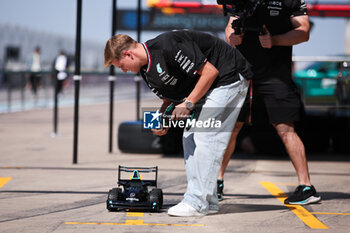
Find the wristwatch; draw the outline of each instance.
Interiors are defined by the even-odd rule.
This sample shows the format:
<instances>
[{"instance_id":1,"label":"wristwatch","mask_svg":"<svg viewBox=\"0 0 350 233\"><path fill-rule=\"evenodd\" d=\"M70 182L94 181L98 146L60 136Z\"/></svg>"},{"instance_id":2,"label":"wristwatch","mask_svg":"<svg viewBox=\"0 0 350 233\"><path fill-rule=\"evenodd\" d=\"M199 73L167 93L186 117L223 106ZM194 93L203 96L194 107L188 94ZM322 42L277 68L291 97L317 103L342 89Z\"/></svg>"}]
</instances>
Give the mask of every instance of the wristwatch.
<instances>
[{"instance_id":1,"label":"wristwatch","mask_svg":"<svg viewBox=\"0 0 350 233\"><path fill-rule=\"evenodd\" d=\"M191 111L195 108L195 104L194 104L186 98L185 101L186 108Z\"/></svg>"}]
</instances>

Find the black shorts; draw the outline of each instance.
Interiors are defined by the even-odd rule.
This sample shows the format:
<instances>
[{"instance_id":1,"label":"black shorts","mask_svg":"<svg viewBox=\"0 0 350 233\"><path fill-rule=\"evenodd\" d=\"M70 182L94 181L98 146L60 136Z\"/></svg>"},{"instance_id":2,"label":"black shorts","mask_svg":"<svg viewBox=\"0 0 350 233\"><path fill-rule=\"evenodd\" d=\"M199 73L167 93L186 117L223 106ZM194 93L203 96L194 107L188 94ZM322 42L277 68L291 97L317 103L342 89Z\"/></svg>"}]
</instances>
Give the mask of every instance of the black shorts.
<instances>
[{"instance_id":1,"label":"black shorts","mask_svg":"<svg viewBox=\"0 0 350 233\"><path fill-rule=\"evenodd\" d=\"M304 114L304 106L301 100L299 91L296 86L292 80L287 81L281 80L271 80L264 82L253 82L253 95L252 104L250 107L250 95L251 91L249 90L244 104L242 108L239 116L237 121L242 122L248 122L250 111L251 113L251 118L253 122L258 118L266 114L269 122L273 124L300 121Z\"/></svg>"}]
</instances>

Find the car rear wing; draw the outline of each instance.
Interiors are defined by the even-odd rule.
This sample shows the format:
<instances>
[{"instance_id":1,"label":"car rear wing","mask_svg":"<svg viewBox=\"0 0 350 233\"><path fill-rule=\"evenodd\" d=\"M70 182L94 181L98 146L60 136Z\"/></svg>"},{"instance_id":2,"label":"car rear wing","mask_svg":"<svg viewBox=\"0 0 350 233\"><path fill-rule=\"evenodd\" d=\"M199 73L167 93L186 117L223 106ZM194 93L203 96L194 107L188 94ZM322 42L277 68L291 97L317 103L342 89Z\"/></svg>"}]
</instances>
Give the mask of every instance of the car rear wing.
<instances>
[{"instance_id":1,"label":"car rear wing","mask_svg":"<svg viewBox=\"0 0 350 233\"><path fill-rule=\"evenodd\" d=\"M143 182L142 183L148 186L153 186L157 187L158 167L159 166L151 167L132 167L120 166L119 164L118 171L118 184L121 185L125 185L130 182L130 179L121 179L121 172L133 173L131 179L139 179ZM155 179L146 179L148 180L141 179L139 175L141 173L155 173Z\"/></svg>"}]
</instances>

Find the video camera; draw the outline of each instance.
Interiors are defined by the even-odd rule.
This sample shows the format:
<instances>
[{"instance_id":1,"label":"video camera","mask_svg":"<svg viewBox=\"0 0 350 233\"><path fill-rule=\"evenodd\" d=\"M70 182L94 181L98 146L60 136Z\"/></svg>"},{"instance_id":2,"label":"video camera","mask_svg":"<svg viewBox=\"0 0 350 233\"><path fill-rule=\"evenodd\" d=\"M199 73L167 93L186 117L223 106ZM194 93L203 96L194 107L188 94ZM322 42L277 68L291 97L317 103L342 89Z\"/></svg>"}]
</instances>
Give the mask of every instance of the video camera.
<instances>
[{"instance_id":1,"label":"video camera","mask_svg":"<svg viewBox=\"0 0 350 233\"><path fill-rule=\"evenodd\" d=\"M245 31L256 31L262 34L264 34L262 28L251 28L246 27L245 20L249 17L253 15L259 2L259 0L217 0L217 4L223 6L223 12L224 16L235 16L238 18L232 22L232 27L235 31L235 34L238 35Z\"/></svg>"}]
</instances>

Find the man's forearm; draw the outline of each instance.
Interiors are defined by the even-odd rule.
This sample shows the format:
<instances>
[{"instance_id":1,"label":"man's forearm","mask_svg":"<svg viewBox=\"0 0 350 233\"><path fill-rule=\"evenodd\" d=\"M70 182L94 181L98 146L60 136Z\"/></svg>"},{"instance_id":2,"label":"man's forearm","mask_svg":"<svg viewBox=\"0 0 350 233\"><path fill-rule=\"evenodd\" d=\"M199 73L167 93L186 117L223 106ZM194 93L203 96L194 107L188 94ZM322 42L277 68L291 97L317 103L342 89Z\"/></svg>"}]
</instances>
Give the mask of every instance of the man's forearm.
<instances>
[{"instance_id":1,"label":"man's forearm","mask_svg":"<svg viewBox=\"0 0 350 233\"><path fill-rule=\"evenodd\" d=\"M272 42L274 46L292 46L309 40L309 36L310 28L309 19L307 15L303 15L303 16L292 17L291 20L292 26L293 24L294 29L283 34L279 35L274 35L272 38Z\"/></svg>"},{"instance_id":2,"label":"man's forearm","mask_svg":"<svg viewBox=\"0 0 350 233\"><path fill-rule=\"evenodd\" d=\"M272 36L272 42L273 46L292 46L300 43L305 42L309 40L309 33L303 30L294 29L284 34Z\"/></svg>"},{"instance_id":3,"label":"man's forearm","mask_svg":"<svg viewBox=\"0 0 350 233\"><path fill-rule=\"evenodd\" d=\"M187 98L187 99L193 103L195 103L199 101L208 91L216 78L217 77L219 72L218 71L211 63L207 62L206 63L203 67L198 73L201 75L195 87Z\"/></svg>"}]
</instances>

